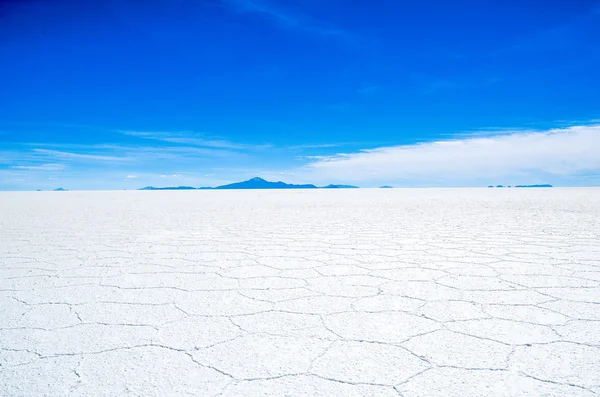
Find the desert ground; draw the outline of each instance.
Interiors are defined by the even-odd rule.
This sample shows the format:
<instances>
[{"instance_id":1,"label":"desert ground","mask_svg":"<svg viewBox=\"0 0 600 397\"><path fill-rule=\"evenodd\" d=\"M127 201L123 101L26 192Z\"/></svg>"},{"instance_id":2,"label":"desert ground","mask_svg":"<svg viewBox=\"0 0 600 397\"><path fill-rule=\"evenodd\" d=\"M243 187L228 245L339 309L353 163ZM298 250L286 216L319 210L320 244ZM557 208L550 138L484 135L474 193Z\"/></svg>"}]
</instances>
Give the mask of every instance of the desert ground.
<instances>
[{"instance_id":1,"label":"desert ground","mask_svg":"<svg viewBox=\"0 0 600 397\"><path fill-rule=\"evenodd\" d=\"M350 396L403 397L494 396L600 396L600 188L512 189L400 189L232 191L0 192L0 396Z\"/></svg>"}]
</instances>

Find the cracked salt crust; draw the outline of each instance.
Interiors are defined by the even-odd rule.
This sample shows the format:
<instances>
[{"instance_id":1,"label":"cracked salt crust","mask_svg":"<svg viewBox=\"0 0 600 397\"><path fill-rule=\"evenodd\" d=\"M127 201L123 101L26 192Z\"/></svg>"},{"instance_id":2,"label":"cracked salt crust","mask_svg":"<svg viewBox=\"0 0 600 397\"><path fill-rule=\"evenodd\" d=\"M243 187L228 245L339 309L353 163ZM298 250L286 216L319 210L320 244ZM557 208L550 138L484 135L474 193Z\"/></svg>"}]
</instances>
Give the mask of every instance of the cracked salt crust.
<instances>
[{"instance_id":1,"label":"cracked salt crust","mask_svg":"<svg viewBox=\"0 0 600 397\"><path fill-rule=\"evenodd\" d=\"M592 396L600 394L600 247L600 189L515 190L499 192L486 189L365 189L348 191L55 192L0 193L0 396L33 396L196 395L207 396L524 396Z\"/></svg>"}]
</instances>

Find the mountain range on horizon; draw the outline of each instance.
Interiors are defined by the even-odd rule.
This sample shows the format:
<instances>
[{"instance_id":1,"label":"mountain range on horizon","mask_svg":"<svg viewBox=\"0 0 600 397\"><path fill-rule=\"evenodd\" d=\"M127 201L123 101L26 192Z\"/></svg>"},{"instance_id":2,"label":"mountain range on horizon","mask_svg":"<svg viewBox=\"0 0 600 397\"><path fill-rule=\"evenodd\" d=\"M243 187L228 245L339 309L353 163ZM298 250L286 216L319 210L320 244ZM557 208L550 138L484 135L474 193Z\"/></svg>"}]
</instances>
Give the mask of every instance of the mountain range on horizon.
<instances>
[{"instance_id":1,"label":"mountain range on horizon","mask_svg":"<svg viewBox=\"0 0 600 397\"><path fill-rule=\"evenodd\" d=\"M320 187L313 184L289 184L282 181L272 182L259 177L255 177L248 180L214 187L199 187L197 188L189 186L167 187L161 187L147 186L137 190L217 190L252 189L339 189L358 188L358 186L337 184L330 184L326 186Z\"/></svg>"},{"instance_id":2,"label":"mountain range on horizon","mask_svg":"<svg viewBox=\"0 0 600 397\"><path fill-rule=\"evenodd\" d=\"M532 184L530 185L515 185L514 187L517 188L550 188L554 186L550 184ZM510 188L513 186L509 185L507 186L501 185L496 185L495 187L498 188L506 188L504 187ZM494 188L494 186L495 185L489 185L488 188Z\"/></svg>"},{"instance_id":3,"label":"mountain range on horizon","mask_svg":"<svg viewBox=\"0 0 600 397\"><path fill-rule=\"evenodd\" d=\"M214 187L172 186L161 187L149 186L137 189L142 191L155 190L227 190L250 189L355 189L359 186L339 184L331 184L324 186L317 186L313 184L289 184L281 181L271 182L259 177L255 177L248 180ZM530 185L495 185L489 185L488 188L550 188L554 186L550 184L532 184ZM390 189L394 186L382 185L379 189ZM60 187L53 190L56 191L70 191ZM38 191L42 191L40 188Z\"/></svg>"}]
</instances>

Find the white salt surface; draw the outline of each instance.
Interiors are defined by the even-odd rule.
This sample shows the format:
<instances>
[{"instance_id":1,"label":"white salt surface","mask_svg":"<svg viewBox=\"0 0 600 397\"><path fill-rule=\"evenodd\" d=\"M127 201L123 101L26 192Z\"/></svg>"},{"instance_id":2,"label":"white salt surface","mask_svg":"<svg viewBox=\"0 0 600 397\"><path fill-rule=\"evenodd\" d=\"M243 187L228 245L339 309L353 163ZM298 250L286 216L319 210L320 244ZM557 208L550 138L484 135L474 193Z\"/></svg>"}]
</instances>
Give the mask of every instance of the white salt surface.
<instances>
[{"instance_id":1,"label":"white salt surface","mask_svg":"<svg viewBox=\"0 0 600 397\"><path fill-rule=\"evenodd\" d=\"M600 394L600 189L424 189L252 191L48 192L0 193L0 395L5 396L380 396L592 396Z\"/></svg>"}]
</instances>

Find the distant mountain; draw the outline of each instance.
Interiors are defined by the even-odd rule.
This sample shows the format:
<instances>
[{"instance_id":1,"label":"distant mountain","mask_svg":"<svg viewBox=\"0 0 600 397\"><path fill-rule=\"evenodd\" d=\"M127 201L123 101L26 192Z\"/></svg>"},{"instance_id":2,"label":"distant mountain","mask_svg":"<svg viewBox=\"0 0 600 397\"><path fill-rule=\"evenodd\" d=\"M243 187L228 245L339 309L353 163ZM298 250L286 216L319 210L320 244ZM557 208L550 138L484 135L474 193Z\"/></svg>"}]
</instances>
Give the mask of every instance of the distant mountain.
<instances>
[{"instance_id":1,"label":"distant mountain","mask_svg":"<svg viewBox=\"0 0 600 397\"><path fill-rule=\"evenodd\" d=\"M387 185L383 185L385 186L381 186L380 188L387 189L393 188L394 187Z\"/></svg>"},{"instance_id":2,"label":"distant mountain","mask_svg":"<svg viewBox=\"0 0 600 397\"><path fill-rule=\"evenodd\" d=\"M300 185L290 184L285 183L280 181L276 182L270 182L258 177L256 177L249 180L215 187L215 189L309 189L316 188L316 186L311 184Z\"/></svg>"},{"instance_id":3,"label":"distant mountain","mask_svg":"<svg viewBox=\"0 0 600 397\"><path fill-rule=\"evenodd\" d=\"M259 177L255 177L246 181L228 184L215 187L202 187L196 188L187 186L171 187L160 187L147 186L137 190L214 190L212 189L221 190L246 189L317 189L318 187L312 184L289 184L281 181L275 182L267 181ZM357 186L347 185L337 185L332 184L322 187L327 189L336 188L358 188Z\"/></svg>"},{"instance_id":4,"label":"distant mountain","mask_svg":"<svg viewBox=\"0 0 600 397\"><path fill-rule=\"evenodd\" d=\"M548 184L535 184L533 185L516 185L515 188L549 188L553 187L552 185Z\"/></svg>"},{"instance_id":5,"label":"distant mountain","mask_svg":"<svg viewBox=\"0 0 600 397\"><path fill-rule=\"evenodd\" d=\"M159 187L147 186L145 187L137 190L196 190L196 188L188 186L168 187Z\"/></svg>"},{"instance_id":6,"label":"distant mountain","mask_svg":"<svg viewBox=\"0 0 600 397\"><path fill-rule=\"evenodd\" d=\"M343 189L354 188L358 188L357 186L349 185L337 185L332 184L328 185L321 188L330 189L332 188L337 189Z\"/></svg>"},{"instance_id":7,"label":"distant mountain","mask_svg":"<svg viewBox=\"0 0 600 397\"><path fill-rule=\"evenodd\" d=\"M68 191L68 190L61 187L54 189L54 191L62 191L60 192L64 191Z\"/></svg>"},{"instance_id":8,"label":"distant mountain","mask_svg":"<svg viewBox=\"0 0 600 397\"><path fill-rule=\"evenodd\" d=\"M548 184L536 184L532 185L516 185L513 187L518 188L549 188L553 187L552 185ZM501 185L497 185L496 187L498 188L502 188L505 186ZM488 188L492 188L494 187L493 185L489 185ZM506 187L511 188L511 184Z\"/></svg>"}]
</instances>

